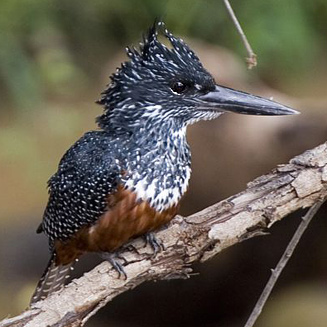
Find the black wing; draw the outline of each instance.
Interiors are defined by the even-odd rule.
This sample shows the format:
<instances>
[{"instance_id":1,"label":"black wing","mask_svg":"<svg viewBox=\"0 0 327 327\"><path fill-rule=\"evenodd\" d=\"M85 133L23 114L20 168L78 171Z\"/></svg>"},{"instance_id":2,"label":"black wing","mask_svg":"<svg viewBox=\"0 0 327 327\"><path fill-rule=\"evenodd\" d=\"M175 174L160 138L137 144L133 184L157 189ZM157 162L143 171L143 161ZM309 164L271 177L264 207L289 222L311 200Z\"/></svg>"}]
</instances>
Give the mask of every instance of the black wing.
<instances>
[{"instance_id":1,"label":"black wing","mask_svg":"<svg viewBox=\"0 0 327 327\"><path fill-rule=\"evenodd\" d=\"M52 176L48 182L49 188L49 200L43 217L42 228L49 238L50 246L52 246L55 239L64 240L68 238L79 230L82 226L94 223L103 213L106 209L108 195L116 190L121 176L121 168L117 157L115 140L102 131L87 133L69 149L61 160L59 166L57 173Z\"/></svg>"}]
</instances>

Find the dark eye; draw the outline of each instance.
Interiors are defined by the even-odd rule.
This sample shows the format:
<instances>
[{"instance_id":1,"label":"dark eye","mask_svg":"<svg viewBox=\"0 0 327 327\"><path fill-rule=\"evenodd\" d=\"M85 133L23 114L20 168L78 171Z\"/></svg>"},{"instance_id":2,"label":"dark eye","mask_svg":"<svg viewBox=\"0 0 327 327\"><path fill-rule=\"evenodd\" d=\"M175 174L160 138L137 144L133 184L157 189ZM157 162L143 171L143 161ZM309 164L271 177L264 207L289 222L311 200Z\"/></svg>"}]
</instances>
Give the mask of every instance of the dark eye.
<instances>
[{"instance_id":1,"label":"dark eye","mask_svg":"<svg viewBox=\"0 0 327 327\"><path fill-rule=\"evenodd\" d=\"M180 81L177 81L176 83L175 81L171 87L172 91L178 94L182 94L186 89L186 84Z\"/></svg>"}]
</instances>

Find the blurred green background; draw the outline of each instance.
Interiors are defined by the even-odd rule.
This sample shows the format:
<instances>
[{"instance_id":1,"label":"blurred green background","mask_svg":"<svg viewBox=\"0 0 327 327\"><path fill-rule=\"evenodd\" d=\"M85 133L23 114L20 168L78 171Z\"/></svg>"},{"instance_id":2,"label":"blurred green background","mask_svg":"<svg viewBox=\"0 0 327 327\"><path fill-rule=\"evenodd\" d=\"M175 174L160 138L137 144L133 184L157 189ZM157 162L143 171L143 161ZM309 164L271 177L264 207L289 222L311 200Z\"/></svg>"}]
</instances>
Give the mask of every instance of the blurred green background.
<instances>
[{"instance_id":1,"label":"blurred green background","mask_svg":"<svg viewBox=\"0 0 327 327\"><path fill-rule=\"evenodd\" d=\"M182 206L182 213L187 215L243 189L248 181L307 149L325 141L327 134L327 0L270 0L230 1L258 58L258 67L250 72L246 70L244 48L221 0L168 0L164 1L146 0L0 0L0 261L0 318L18 313L26 307L32 291L48 260L46 238L35 234L47 200L46 181L55 172L58 162L66 149L86 131L97 128L93 119L101 113L101 107L93 103L108 82L108 77L126 58L124 50L125 45L137 45L142 35L156 18L163 19L174 34L182 37L195 49L206 68L213 73L218 83L269 97L300 110L302 114L296 117L267 118L226 115L217 121L199 123L190 129L189 136L193 157L193 174L189 192ZM149 283L119 297L90 321L87 326L236 326L241 326L245 321L273 267L284 249L302 213L298 213L275 226L271 236L250 240L227 251L209 263L194 267L201 274L187 281ZM327 279L326 210L322 211L310 228L278 285L260 321L257 326L327 326ZM90 268L96 263L93 257L81 261L77 275Z\"/></svg>"}]
</instances>

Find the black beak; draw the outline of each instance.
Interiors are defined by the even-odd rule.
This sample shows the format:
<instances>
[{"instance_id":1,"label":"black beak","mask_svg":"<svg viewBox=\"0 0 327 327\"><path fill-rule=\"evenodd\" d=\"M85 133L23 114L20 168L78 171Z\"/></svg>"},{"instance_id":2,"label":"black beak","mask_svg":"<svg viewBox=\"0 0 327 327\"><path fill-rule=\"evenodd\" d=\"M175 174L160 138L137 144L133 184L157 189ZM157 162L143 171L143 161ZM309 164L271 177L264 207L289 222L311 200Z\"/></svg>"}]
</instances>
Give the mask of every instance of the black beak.
<instances>
[{"instance_id":1,"label":"black beak","mask_svg":"<svg viewBox=\"0 0 327 327\"><path fill-rule=\"evenodd\" d=\"M287 115L298 114L299 112L281 104L258 96L256 96L229 88L216 85L215 90L199 97L200 103L200 109L213 109L219 111L233 112L241 114L256 115Z\"/></svg>"}]
</instances>

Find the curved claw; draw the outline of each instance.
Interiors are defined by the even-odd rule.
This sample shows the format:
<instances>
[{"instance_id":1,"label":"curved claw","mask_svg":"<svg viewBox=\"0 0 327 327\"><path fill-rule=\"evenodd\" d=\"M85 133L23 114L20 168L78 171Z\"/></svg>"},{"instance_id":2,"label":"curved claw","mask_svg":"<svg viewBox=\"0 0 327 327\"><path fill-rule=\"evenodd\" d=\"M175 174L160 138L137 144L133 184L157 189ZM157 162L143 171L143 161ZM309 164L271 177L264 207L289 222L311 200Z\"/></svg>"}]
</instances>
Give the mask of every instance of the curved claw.
<instances>
[{"instance_id":1,"label":"curved claw","mask_svg":"<svg viewBox=\"0 0 327 327\"><path fill-rule=\"evenodd\" d=\"M125 280L127 279L127 275L122 264L117 259L123 260L126 264L127 260L118 254L120 253L115 253L103 252L105 253L101 253L101 257L109 262L112 266L118 273L118 279L120 279L123 277L124 281Z\"/></svg>"},{"instance_id":2,"label":"curved claw","mask_svg":"<svg viewBox=\"0 0 327 327\"><path fill-rule=\"evenodd\" d=\"M150 232L144 235L145 241L145 246L150 245L153 250L154 251L153 256L154 257L160 252L165 249L163 242L155 237L155 234Z\"/></svg>"}]
</instances>

